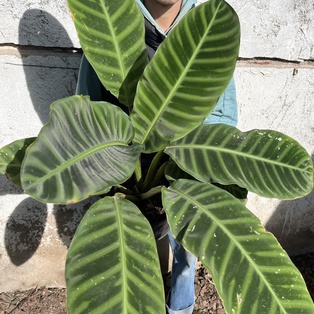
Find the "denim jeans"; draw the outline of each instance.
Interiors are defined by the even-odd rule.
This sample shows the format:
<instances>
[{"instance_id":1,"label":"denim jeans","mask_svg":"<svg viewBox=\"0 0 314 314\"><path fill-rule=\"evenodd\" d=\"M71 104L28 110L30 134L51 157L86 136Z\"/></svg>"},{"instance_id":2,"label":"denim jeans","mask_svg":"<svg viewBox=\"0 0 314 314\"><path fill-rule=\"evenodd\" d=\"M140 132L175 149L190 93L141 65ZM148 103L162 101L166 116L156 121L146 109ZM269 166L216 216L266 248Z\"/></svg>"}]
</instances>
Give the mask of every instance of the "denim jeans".
<instances>
[{"instance_id":1,"label":"denim jeans","mask_svg":"<svg viewBox=\"0 0 314 314\"><path fill-rule=\"evenodd\" d=\"M170 231L168 234L169 240L173 255L172 275L171 280L171 286L167 302L167 308L168 314L192 314L194 306L194 284L195 268L196 260L195 256L185 250L181 244L175 240Z\"/></svg>"}]
</instances>

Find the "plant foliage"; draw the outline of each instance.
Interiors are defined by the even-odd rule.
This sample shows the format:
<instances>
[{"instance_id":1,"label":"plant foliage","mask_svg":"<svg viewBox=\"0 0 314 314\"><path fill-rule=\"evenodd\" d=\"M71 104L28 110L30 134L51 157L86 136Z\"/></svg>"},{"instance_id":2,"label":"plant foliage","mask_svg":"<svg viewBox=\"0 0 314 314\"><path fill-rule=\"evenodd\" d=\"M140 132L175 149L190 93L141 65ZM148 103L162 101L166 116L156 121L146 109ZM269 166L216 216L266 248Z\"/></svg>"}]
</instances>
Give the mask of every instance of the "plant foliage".
<instances>
[{"instance_id":1,"label":"plant foliage","mask_svg":"<svg viewBox=\"0 0 314 314\"><path fill-rule=\"evenodd\" d=\"M152 222L147 220L149 205L159 200L166 213L171 232L184 247L191 252L211 271L216 286L228 313L314 313L313 303L300 274L272 234L266 232L258 220L245 206L243 200L246 190L265 197L284 199L294 199L310 193L313 188L313 166L310 156L300 144L286 135L272 130L252 130L244 133L228 125L203 125L203 120L212 111L231 78L237 61L240 38L240 29L237 14L224 0L210 0L190 11L171 32L148 65L142 14L133 0L68 0L69 5L84 53L104 85L131 114L127 115L120 107L106 102L94 102L87 96L74 96L56 101L51 107L50 120L35 138L17 141L0 149L0 171L15 183L20 184L26 193L43 202L65 204L74 203L97 194L100 198L86 213L77 230L67 256L66 271L68 313L165 313L165 299Z\"/></svg>"}]
</instances>

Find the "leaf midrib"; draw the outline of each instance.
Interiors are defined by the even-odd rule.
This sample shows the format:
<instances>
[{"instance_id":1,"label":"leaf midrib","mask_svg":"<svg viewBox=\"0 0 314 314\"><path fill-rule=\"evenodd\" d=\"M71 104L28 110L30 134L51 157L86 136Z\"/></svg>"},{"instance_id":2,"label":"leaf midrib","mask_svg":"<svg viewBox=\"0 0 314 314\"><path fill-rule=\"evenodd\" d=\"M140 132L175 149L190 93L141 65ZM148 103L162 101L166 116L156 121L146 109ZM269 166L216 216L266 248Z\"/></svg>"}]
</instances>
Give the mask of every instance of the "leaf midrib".
<instances>
[{"instance_id":1,"label":"leaf midrib","mask_svg":"<svg viewBox=\"0 0 314 314\"><path fill-rule=\"evenodd\" d=\"M305 172L311 174L311 170L300 169L300 168L296 166L288 165L284 163L266 158L264 157L262 158L256 155L247 154L245 153L236 151L231 149L214 146L208 146L204 147L204 145L198 144L192 144L194 145L189 144L189 145L172 145L167 147L166 150L179 149L181 148L186 150L193 149L199 149L205 151L209 151L225 153L247 158L255 160L259 160L259 161L268 163L269 164L277 165L282 167L291 169L296 170L301 172Z\"/></svg>"},{"instance_id":2,"label":"leaf midrib","mask_svg":"<svg viewBox=\"0 0 314 314\"><path fill-rule=\"evenodd\" d=\"M57 167L52 171L51 171L44 176L27 185L28 189L43 182L49 178L50 178L61 172L65 169L96 153L97 152L112 146L128 146L127 144L119 142L109 142L101 145L99 145L88 150L83 152L84 153L79 154L72 158L66 161Z\"/></svg>"},{"instance_id":3,"label":"leaf midrib","mask_svg":"<svg viewBox=\"0 0 314 314\"><path fill-rule=\"evenodd\" d=\"M119 235L120 249L121 262L121 266L122 286L122 313L127 313L128 298L126 277L127 272L126 259L127 261L126 255L126 251L125 244L123 240L124 236L123 219L122 212L118 202L120 200L116 197L114 197L115 209L116 209L117 223L118 224L117 231Z\"/></svg>"},{"instance_id":4,"label":"leaf midrib","mask_svg":"<svg viewBox=\"0 0 314 314\"><path fill-rule=\"evenodd\" d=\"M119 49L119 45L117 40L116 39L116 34L114 30L113 24L112 24L110 16L105 5L105 1L101 1L101 4L103 8L104 13L105 13L109 28L111 36L111 37L113 40L114 45L117 56L118 61L119 65L122 75L123 78L125 78L125 69L123 64L122 61L121 49Z\"/></svg>"},{"instance_id":5,"label":"leaf midrib","mask_svg":"<svg viewBox=\"0 0 314 314\"><path fill-rule=\"evenodd\" d=\"M175 92L178 88L179 84L184 80L186 74L190 68L191 63L193 62L201 47L206 38L206 36L204 35L202 38L196 46L197 49L194 49L194 51L189 61L176 82L173 88L164 101L163 104L158 112L160 114L156 114L152 122L149 126L146 133L143 138L140 144L144 144L146 140L151 133L154 127L162 114L165 110L168 103L175 93ZM208 31L212 26L214 22L220 8L222 2L220 2L214 14L212 19L207 28L207 32L204 32L204 34L208 33Z\"/></svg>"},{"instance_id":6,"label":"leaf midrib","mask_svg":"<svg viewBox=\"0 0 314 314\"><path fill-rule=\"evenodd\" d=\"M211 218L213 222L215 222L217 226L221 228L221 229L229 238L235 245L243 254L250 264L260 276L265 283L265 285L277 301L277 303L282 310L286 313L287 313L285 309L281 303L279 298L276 294L275 292L269 284L263 273L259 270L257 266L258 266L250 256L242 247L241 243L234 237L232 237L233 235L220 221L218 218L209 211L207 211L203 208L203 204L202 204L198 202L193 198L191 198L187 195L178 190L171 187L171 190L182 196L182 197L187 199L188 201L199 209L201 209L203 213Z\"/></svg>"}]
</instances>

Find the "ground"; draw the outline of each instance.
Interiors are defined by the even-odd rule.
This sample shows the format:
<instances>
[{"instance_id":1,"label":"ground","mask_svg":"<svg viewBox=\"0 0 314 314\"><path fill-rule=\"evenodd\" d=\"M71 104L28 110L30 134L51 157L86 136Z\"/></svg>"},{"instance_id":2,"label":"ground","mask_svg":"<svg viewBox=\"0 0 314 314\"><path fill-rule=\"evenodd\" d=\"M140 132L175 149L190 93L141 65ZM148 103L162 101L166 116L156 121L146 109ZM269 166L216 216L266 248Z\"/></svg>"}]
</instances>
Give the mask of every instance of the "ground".
<instances>
[{"instance_id":1,"label":"ground","mask_svg":"<svg viewBox=\"0 0 314 314\"><path fill-rule=\"evenodd\" d=\"M65 289L42 287L40 287L25 291L17 291L10 293L0 293L0 314L66 314ZM195 289L196 301L194 314L225 314L222 303L217 293L211 280L211 277L207 270L200 264L199 264L196 270L195 283ZM291 257L291 258L302 274L306 282L312 297L314 300L314 253Z\"/></svg>"}]
</instances>

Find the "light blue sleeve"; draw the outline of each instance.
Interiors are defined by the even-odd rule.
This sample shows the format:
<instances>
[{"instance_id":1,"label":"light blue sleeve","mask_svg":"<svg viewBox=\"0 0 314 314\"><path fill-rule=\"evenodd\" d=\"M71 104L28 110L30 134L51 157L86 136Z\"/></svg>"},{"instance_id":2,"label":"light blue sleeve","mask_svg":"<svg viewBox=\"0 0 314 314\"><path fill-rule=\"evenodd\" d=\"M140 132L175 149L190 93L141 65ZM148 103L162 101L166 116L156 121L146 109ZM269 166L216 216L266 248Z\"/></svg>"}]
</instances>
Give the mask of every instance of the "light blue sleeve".
<instances>
[{"instance_id":1,"label":"light blue sleeve","mask_svg":"<svg viewBox=\"0 0 314 314\"><path fill-rule=\"evenodd\" d=\"M220 123L235 126L237 125L238 117L238 109L236 95L236 88L233 76L230 82L225 91L218 101L212 113L204 120L203 124L215 124Z\"/></svg>"}]
</instances>

